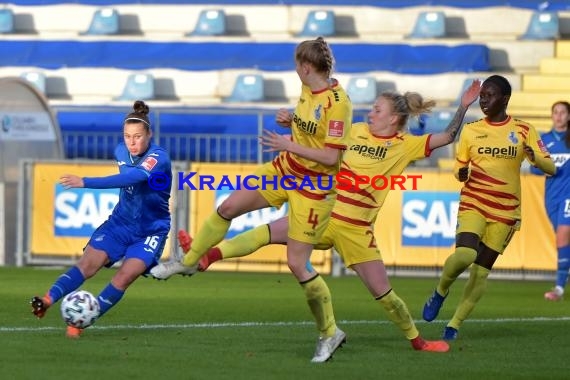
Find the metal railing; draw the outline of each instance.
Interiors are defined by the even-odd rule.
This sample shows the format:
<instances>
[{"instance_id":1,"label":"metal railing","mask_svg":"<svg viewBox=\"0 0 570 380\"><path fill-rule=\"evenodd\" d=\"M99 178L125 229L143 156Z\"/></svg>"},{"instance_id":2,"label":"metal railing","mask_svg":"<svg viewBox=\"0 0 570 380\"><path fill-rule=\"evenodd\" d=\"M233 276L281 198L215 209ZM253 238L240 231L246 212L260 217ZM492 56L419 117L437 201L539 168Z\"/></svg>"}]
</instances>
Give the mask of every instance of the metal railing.
<instances>
[{"instance_id":1,"label":"metal railing","mask_svg":"<svg viewBox=\"0 0 570 380\"><path fill-rule=\"evenodd\" d=\"M154 141L169 152L172 160L184 161L205 162L260 163L270 160L274 157L274 153L264 152L258 141L258 137L262 134L263 129L274 129L278 125L274 122L267 122L273 118L278 107L270 108L247 108L235 107L188 108L154 108L150 115L153 131ZM118 118L116 131L98 131L91 125L86 125L84 130L68 130L65 125L61 126L65 157L71 159L113 159L114 149L118 143L122 141L122 119ZM169 129L161 124L163 116L179 115L194 115L248 115L253 116L256 121L255 134L193 133L191 125L186 128L189 132L165 132ZM92 106L94 107L55 107L55 112L111 113L118 114L128 111L128 107ZM364 120L368 110L361 109L354 112L355 120Z\"/></svg>"}]
</instances>

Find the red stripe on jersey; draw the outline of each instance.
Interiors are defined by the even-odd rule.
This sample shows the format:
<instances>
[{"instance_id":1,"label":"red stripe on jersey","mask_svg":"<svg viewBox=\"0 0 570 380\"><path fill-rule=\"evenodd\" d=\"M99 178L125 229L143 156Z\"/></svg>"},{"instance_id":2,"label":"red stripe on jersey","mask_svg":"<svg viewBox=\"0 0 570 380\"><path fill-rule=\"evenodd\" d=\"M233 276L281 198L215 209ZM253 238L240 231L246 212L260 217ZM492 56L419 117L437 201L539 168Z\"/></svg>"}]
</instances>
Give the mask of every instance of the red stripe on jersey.
<instances>
[{"instance_id":1,"label":"red stripe on jersey","mask_svg":"<svg viewBox=\"0 0 570 380\"><path fill-rule=\"evenodd\" d=\"M362 208L373 209L377 207L376 205L373 205L356 200L342 195L341 194L337 194L336 199L337 202L340 202L348 204Z\"/></svg>"},{"instance_id":2,"label":"red stripe on jersey","mask_svg":"<svg viewBox=\"0 0 570 380\"><path fill-rule=\"evenodd\" d=\"M327 143L323 144L327 147L328 147L341 150L346 150L347 146L342 144L336 144Z\"/></svg>"},{"instance_id":3,"label":"red stripe on jersey","mask_svg":"<svg viewBox=\"0 0 570 380\"><path fill-rule=\"evenodd\" d=\"M498 185L505 185L508 183L499 180L484 173L477 171L472 170L470 174L470 177L484 181L490 183Z\"/></svg>"},{"instance_id":4,"label":"red stripe on jersey","mask_svg":"<svg viewBox=\"0 0 570 380\"><path fill-rule=\"evenodd\" d=\"M424 153L425 157L429 157L431 155L432 151L429 146L432 135L433 134L429 134L426 140L426 143Z\"/></svg>"},{"instance_id":5,"label":"red stripe on jersey","mask_svg":"<svg viewBox=\"0 0 570 380\"><path fill-rule=\"evenodd\" d=\"M301 178L306 175L315 177L318 176L323 176L328 174L314 171L307 168L301 164L296 161L289 152L285 152L285 156L287 163L292 171L294 171L297 175L298 173Z\"/></svg>"},{"instance_id":6,"label":"red stripe on jersey","mask_svg":"<svg viewBox=\"0 0 570 380\"><path fill-rule=\"evenodd\" d=\"M297 188L297 189L294 190L299 193L301 195L309 199L314 200L324 200L327 196L327 194L315 194L310 192L306 190Z\"/></svg>"},{"instance_id":7,"label":"red stripe on jersey","mask_svg":"<svg viewBox=\"0 0 570 380\"><path fill-rule=\"evenodd\" d=\"M503 223L507 225L511 226L516 224L517 220L510 219L497 216L490 214L489 213L470 203L466 202L465 202L459 207L459 211L470 211L475 210L480 213L480 214L486 218L499 222Z\"/></svg>"},{"instance_id":8,"label":"red stripe on jersey","mask_svg":"<svg viewBox=\"0 0 570 380\"><path fill-rule=\"evenodd\" d=\"M331 216L331 217L348 223L351 224L359 226L370 226L370 223L366 221L359 220L340 215L332 211Z\"/></svg>"},{"instance_id":9,"label":"red stripe on jersey","mask_svg":"<svg viewBox=\"0 0 570 380\"><path fill-rule=\"evenodd\" d=\"M348 192L346 193L356 194L360 195L369 199L374 202L376 202L376 200L372 194L370 192L363 188L357 188L353 185L351 188L342 190ZM341 177L343 173L348 173L350 176L350 178L354 178L358 175L349 169L342 169L336 174Z\"/></svg>"},{"instance_id":10,"label":"red stripe on jersey","mask_svg":"<svg viewBox=\"0 0 570 380\"><path fill-rule=\"evenodd\" d=\"M511 194L503 192L472 186L474 181L471 181L465 185L465 188L474 191L474 192L487 194L498 198L509 199L518 200L518 198L513 194Z\"/></svg>"},{"instance_id":11,"label":"red stripe on jersey","mask_svg":"<svg viewBox=\"0 0 570 380\"><path fill-rule=\"evenodd\" d=\"M515 210L519 207L519 203L518 203L514 205L507 205L491 201L483 196L467 191L462 191L462 195L464 195L474 199L478 201L483 205L499 210L510 211Z\"/></svg>"}]
</instances>

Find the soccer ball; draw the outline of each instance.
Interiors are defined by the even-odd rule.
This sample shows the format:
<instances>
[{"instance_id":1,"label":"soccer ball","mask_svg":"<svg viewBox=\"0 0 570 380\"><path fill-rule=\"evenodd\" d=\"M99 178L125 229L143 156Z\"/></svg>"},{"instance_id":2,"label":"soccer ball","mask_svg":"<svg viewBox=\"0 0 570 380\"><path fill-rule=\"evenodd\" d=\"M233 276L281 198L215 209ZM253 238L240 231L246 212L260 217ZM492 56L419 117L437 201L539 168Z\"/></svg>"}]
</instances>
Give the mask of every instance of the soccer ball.
<instances>
[{"instance_id":1,"label":"soccer ball","mask_svg":"<svg viewBox=\"0 0 570 380\"><path fill-rule=\"evenodd\" d=\"M100 306L96 297L88 291L82 290L78 290L65 296L61 303L61 315L66 324L78 328L85 328L90 326L95 322L99 315L100 311Z\"/></svg>"}]
</instances>

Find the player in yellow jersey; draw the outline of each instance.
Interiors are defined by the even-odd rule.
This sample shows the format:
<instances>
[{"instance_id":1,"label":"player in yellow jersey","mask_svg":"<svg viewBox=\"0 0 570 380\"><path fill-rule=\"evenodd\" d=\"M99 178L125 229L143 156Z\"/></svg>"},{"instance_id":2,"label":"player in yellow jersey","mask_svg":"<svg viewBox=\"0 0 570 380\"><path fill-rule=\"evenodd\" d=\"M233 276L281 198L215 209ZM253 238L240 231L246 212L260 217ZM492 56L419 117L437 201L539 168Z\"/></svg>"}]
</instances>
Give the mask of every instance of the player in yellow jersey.
<instances>
[{"instance_id":1,"label":"player in yellow jersey","mask_svg":"<svg viewBox=\"0 0 570 380\"><path fill-rule=\"evenodd\" d=\"M376 217L391 187L383 188L381 182L356 185L354 179L381 175L387 178L398 177L411 162L429 156L432 150L453 142L469 105L476 100L479 92L480 82L475 80L462 97L462 101L454 117L445 131L441 133L416 136L406 133L405 129L409 116L427 112L434 105L433 101L426 101L417 93L398 94L394 93L382 93L368 115L369 123L355 123L351 130L348 148L344 154L336 200L329 223L317 247L323 249L334 246L344 260L345 264L357 273L371 294L385 310L390 318L402 331L415 350L438 352L447 352L450 346L444 341L425 341L420 335L404 302L392 288L373 234ZM260 226L221 243L218 247L212 249L200 261L201 270L205 270L213 262L227 258L244 256L265 245L286 242L288 221L286 217L267 225ZM286 138L271 133L265 140L266 144L276 149L284 149L289 143ZM192 244L191 238L182 230L178 239L186 248Z\"/></svg>"},{"instance_id":2,"label":"player in yellow jersey","mask_svg":"<svg viewBox=\"0 0 570 380\"><path fill-rule=\"evenodd\" d=\"M344 333L336 325L330 299L330 292L324 280L313 270L307 270L305 264L309 258L315 244L319 241L325 229L334 200L334 186L326 184L313 190L301 185L307 181L316 183L319 178L333 178L339 169L342 152L346 147L346 142L352 119L352 105L345 91L337 81L331 77L334 66L334 58L331 50L322 36L312 40L303 41L296 48L295 55L296 71L302 83L301 96L293 112L283 109L279 110L276 117L277 123L291 129L292 141L274 160L263 165L254 174L259 178L277 179L290 178L287 188L294 187L298 190L288 190L282 186L267 186L260 181L258 190L235 190L207 219L198 233L190 250L184 257L182 264L190 270L209 249L221 241L227 233L232 219L251 211L271 206L280 207L288 201L291 218L288 232L287 247L288 265L303 289L320 334L314 362L326 361L330 356L328 348L338 346L346 339Z\"/></svg>"},{"instance_id":3,"label":"player in yellow jersey","mask_svg":"<svg viewBox=\"0 0 570 380\"><path fill-rule=\"evenodd\" d=\"M485 117L464 127L459 140L454 172L458 180L464 183L460 196L455 251L446 261L437 287L424 306L423 317L427 322L435 319L454 281L471 265L470 275L454 315L444 329L443 336L444 340L456 340L461 323L468 317L484 293L488 276L496 260L505 250L515 232L520 228L521 216L520 204L521 200L520 169L524 159L550 175L555 174L556 169L545 146L533 126L523 121L515 119L507 114L507 108L511 93L511 87L507 79L496 74L486 79L482 86L480 96L480 107Z\"/></svg>"}]
</instances>

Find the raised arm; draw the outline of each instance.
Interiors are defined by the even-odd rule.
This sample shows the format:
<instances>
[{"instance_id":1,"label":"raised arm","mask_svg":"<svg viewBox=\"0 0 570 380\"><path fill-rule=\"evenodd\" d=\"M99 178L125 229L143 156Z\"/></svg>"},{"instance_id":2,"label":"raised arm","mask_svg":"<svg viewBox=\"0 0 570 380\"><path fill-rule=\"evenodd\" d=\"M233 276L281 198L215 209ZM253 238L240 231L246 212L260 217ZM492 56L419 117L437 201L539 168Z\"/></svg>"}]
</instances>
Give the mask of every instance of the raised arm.
<instances>
[{"instance_id":1,"label":"raised arm","mask_svg":"<svg viewBox=\"0 0 570 380\"><path fill-rule=\"evenodd\" d=\"M458 134L463 122L464 117L470 105L478 98L481 85L480 80L476 79L471 84L464 92L461 98L461 102L453 118L444 131L440 133L433 134L430 139L429 146L430 150L436 149L436 148L447 145L453 142Z\"/></svg>"}]
</instances>

